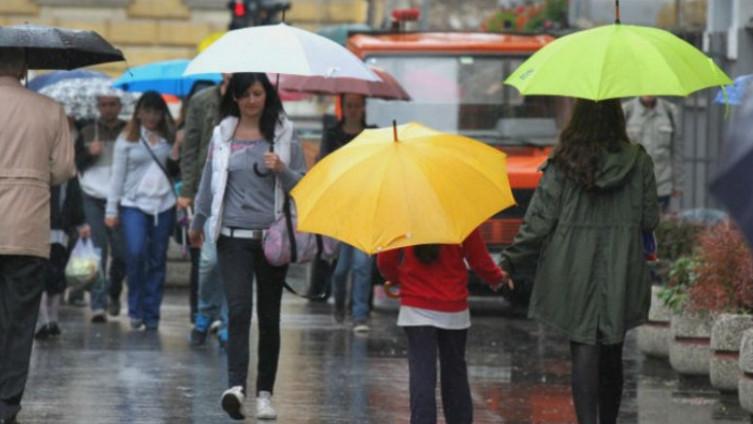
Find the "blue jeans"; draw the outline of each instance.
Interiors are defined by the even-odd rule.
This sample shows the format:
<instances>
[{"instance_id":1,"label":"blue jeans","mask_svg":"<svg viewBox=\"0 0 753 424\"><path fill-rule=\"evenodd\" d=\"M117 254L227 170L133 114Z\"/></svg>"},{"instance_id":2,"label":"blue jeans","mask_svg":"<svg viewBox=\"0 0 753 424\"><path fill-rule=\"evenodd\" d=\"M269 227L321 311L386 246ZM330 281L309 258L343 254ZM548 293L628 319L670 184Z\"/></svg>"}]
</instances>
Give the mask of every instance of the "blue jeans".
<instances>
[{"instance_id":1,"label":"blue jeans","mask_svg":"<svg viewBox=\"0 0 753 424\"><path fill-rule=\"evenodd\" d=\"M122 207L120 213L120 218L125 244L125 257L128 286L128 295L129 315L131 319L141 320L148 326L156 326L160 318L160 310L166 273L166 260L169 238L173 230L175 214L174 207L159 214L155 223L155 216L147 214L136 208Z\"/></svg>"},{"instance_id":2,"label":"blue jeans","mask_svg":"<svg viewBox=\"0 0 753 424\"><path fill-rule=\"evenodd\" d=\"M222 322L224 327L227 322L227 302L225 296L218 264L217 251L216 244L208 236L202 245L199 263L199 277L198 300L197 313L205 316L209 322L219 318ZM205 226L205 234L209 236L209 227L208 222Z\"/></svg>"},{"instance_id":3,"label":"blue jeans","mask_svg":"<svg viewBox=\"0 0 753 424\"><path fill-rule=\"evenodd\" d=\"M347 290L346 286L348 275L352 272L352 291L351 295L352 303L352 316L354 321L362 321L367 319L369 311L369 302L371 286L372 259L370 255L344 243L340 246L338 259L336 268L332 278L336 307L340 309L344 308Z\"/></svg>"}]
</instances>

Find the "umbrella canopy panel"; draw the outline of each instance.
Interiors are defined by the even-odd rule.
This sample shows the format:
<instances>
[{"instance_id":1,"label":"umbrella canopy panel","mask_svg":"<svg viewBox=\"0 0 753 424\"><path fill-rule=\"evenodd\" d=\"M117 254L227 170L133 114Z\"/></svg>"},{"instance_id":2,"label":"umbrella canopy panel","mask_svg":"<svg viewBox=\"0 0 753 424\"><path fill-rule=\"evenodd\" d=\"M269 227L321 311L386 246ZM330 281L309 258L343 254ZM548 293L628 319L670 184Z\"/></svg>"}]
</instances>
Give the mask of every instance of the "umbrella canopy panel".
<instances>
[{"instance_id":1,"label":"umbrella canopy panel","mask_svg":"<svg viewBox=\"0 0 753 424\"><path fill-rule=\"evenodd\" d=\"M40 90L40 94L50 97L63 105L68 116L72 116L78 119L93 119L98 116L97 103L97 97L102 96L111 96L120 98L123 105L123 113L127 113L132 109L137 97L131 94L112 87L110 79L95 79L86 78L82 79L68 79L46 87Z\"/></svg>"},{"instance_id":2,"label":"umbrella canopy panel","mask_svg":"<svg viewBox=\"0 0 753 424\"><path fill-rule=\"evenodd\" d=\"M222 76L217 73L182 76L189 63L187 59L173 60L156 62L135 67L126 71L117 79L113 82L113 86L129 92L143 92L152 90L165 94L170 94L182 97L188 95L197 81L208 81L216 84L222 80Z\"/></svg>"},{"instance_id":3,"label":"umbrella canopy panel","mask_svg":"<svg viewBox=\"0 0 753 424\"><path fill-rule=\"evenodd\" d=\"M380 80L355 55L335 42L311 32L283 24L245 28L228 32L193 59L186 70L185 75L216 73L261 72L310 76L345 77L375 81Z\"/></svg>"},{"instance_id":4,"label":"umbrella canopy panel","mask_svg":"<svg viewBox=\"0 0 753 424\"><path fill-rule=\"evenodd\" d=\"M71 30L59 28L24 24L18 26L0 27L0 48L21 48L25 50L28 69L73 69L97 64L124 60L122 53L94 31Z\"/></svg>"},{"instance_id":5,"label":"umbrella canopy panel","mask_svg":"<svg viewBox=\"0 0 753 424\"><path fill-rule=\"evenodd\" d=\"M500 151L483 143L461 136L442 133L414 123L397 127L363 131L357 138L317 163L296 186L291 193L296 202L299 230L333 236L369 253L407 246L432 243L459 244L486 219L514 203L507 175L506 156ZM398 136L397 143L393 137L396 132Z\"/></svg>"},{"instance_id":6,"label":"umbrella canopy panel","mask_svg":"<svg viewBox=\"0 0 753 424\"><path fill-rule=\"evenodd\" d=\"M394 77L385 71L369 65L369 69L377 75L381 81L369 81L351 78L346 78L314 76L282 75L279 81L279 88L283 90L322 95L357 94L388 100L398 100L409 101L411 97Z\"/></svg>"},{"instance_id":7,"label":"umbrella canopy panel","mask_svg":"<svg viewBox=\"0 0 753 424\"><path fill-rule=\"evenodd\" d=\"M721 201L741 228L747 239L750 246L753 246L753 193L750 188L751 176L751 169L753 169L753 87L751 87L731 123L727 138L724 145L724 153L719 172L711 184L710 189L712 194Z\"/></svg>"},{"instance_id":8,"label":"umbrella canopy panel","mask_svg":"<svg viewBox=\"0 0 753 424\"><path fill-rule=\"evenodd\" d=\"M691 93L709 87L730 84L731 80L711 59L693 46L669 32L654 28L629 25L613 24L574 33L558 39L542 48L527 60L506 79L505 83L515 86L524 95L557 95L597 100L648 95L686 96Z\"/></svg>"},{"instance_id":9,"label":"umbrella canopy panel","mask_svg":"<svg viewBox=\"0 0 753 424\"><path fill-rule=\"evenodd\" d=\"M723 90L719 90L714 100L715 103L739 106L742 102L747 89L753 88L753 74L748 75L745 75L735 78L733 85L725 86ZM725 92L726 90L726 101L725 98Z\"/></svg>"},{"instance_id":10,"label":"umbrella canopy panel","mask_svg":"<svg viewBox=\"0 0 753 424\"><path fill-rule=\"evenodd\" d=\"M91 78L110 79L107 75L101 72L85 70L75 70L69 71L65 70L63 71L55 71L40 75L30 80L27 87L29 89L37 92L43 88L57 83L64 80L71 79L84 79Z\"/></svg>"}]
</instances>

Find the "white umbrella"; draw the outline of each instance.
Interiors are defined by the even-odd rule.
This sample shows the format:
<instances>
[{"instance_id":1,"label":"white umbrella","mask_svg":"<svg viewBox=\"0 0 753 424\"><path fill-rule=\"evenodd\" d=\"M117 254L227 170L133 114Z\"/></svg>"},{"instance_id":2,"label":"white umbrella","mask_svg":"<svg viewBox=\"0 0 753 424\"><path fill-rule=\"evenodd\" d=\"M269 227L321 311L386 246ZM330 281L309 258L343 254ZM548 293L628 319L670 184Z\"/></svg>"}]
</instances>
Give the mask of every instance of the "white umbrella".
<instances>
[{"instance_id":1,"label":"white umbrella","mask_svg":"<svg viewBox=\"0 0 753 424\"><path fill-rule=\"evenodd\" d=\"M67 115L75 117L77 119L92 119L98 117L97 102L97 97L102 96L108 96L119 97L123 106L123 113L130 113L137 98L136 96L111 87L112 81L108 78L73 78L60 81L58 83L52 84L41 89L39 93L50 97L63 105Z\"/></svg>"},{"instance_id":2,"label":"white umbrella","mask_svg":"<svg viewBox=\"0 0 753 424\"><path fill-rule=\"evenodd\" d=\"M344 77L372 81L380 81L379 77L369 70L364 63L352 53L337 43L314 33L283 24L244 28L228 32L192 60L184 74L255 72L286 74L307 76Z\"/></svg>"}]
</instances>

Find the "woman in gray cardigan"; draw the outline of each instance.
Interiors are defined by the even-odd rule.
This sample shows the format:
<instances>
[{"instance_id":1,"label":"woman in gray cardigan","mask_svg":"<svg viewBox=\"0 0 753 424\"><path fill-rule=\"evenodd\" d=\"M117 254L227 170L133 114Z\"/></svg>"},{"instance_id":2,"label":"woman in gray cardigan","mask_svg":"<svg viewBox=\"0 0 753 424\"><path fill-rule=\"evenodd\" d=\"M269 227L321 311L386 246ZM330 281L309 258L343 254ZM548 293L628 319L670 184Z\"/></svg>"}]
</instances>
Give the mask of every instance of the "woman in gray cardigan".
<instances>
[{"instance_id":1,"label":"woman in gray cardigan","mask_svg":"<svg viewBox=\"0 0 753 424\"><path fill-rule=\"evenodd\" d=\"M143 94L136 106L134 114L125 131L116 141L110 190L106 207L106 223L110 228L122 224L123 232L128 292L129 315L132 329L157 330L160 318L160 308L166 271L166 254L170 235L173 229L176 197L167 171L174 168L172 161L176 159L172 147L173 137L171 116L165 102L158 93L151 91Z\"/></svg>"}]
</instances>

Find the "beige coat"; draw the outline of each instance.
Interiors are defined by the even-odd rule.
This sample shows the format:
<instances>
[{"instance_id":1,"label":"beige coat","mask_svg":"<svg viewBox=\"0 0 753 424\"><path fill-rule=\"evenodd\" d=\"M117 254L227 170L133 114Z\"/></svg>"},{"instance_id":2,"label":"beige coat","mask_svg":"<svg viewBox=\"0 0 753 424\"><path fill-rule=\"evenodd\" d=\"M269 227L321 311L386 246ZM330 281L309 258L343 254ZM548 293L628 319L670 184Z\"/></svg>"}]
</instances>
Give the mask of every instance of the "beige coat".
<instances>
[{"instance_id":1,"label":"beige coat","mask_svg":"<svg viewBox=\"0 0 753 424\"><path fill-rule=\"evenodd\" d=\"M0 255L23 255L47 258L49 254L50 222L50 186L59 184L75 176L74 145L71 139L68 123L63 108L52 100L28 90L13 78L0 76Z\"/></svg>"}]
</instances>

